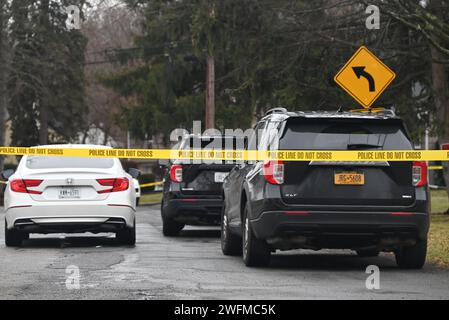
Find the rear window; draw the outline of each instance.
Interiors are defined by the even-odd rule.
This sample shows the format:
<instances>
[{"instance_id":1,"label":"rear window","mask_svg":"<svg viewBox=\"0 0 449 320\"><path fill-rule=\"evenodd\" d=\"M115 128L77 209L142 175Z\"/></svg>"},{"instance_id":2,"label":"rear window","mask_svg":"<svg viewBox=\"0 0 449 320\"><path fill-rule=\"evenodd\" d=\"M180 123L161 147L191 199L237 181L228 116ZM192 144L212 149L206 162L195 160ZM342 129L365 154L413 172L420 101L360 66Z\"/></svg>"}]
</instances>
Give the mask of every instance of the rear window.
<instances>
[{"instance_id":1,"label":"rear window","mask_svg":"<svg viewBox=\"0 0 449 320\"><path fill-rule=\"evenodd\" d=\"M216 136L212 137L208 137L204 136L205 137L190 137L184 141L181 147L182 150L202 149L237 150L243 150L245 141L243 137L234 137L230 136L222 137Z\"/></svg>"},{"instance_id":2,"label":"rear window","mask_svg":"<svg viewBox=\"0 0 449 320\"><path fill-rule=\"evenodd\" d=\"M108 158L96 158L74 157L62 157L32 156L28 156L26 160L26 167L30 169L49 169L72 168L82 168L105 169L112 168L114 164L114 159Z\"/></svg>"},{"instance_id":3,"label":"rear window","mask_svg":"<svg viewBox=\"0 0 449 320\"><path fill-rule=\"evenodd\" d=\"M404 131L401 121L396 119L386 120L334 119L292 119L287 122L285 131L280 141L280 149L319 150L412 150L412 145Z\"/></svg>"}]
</instances>

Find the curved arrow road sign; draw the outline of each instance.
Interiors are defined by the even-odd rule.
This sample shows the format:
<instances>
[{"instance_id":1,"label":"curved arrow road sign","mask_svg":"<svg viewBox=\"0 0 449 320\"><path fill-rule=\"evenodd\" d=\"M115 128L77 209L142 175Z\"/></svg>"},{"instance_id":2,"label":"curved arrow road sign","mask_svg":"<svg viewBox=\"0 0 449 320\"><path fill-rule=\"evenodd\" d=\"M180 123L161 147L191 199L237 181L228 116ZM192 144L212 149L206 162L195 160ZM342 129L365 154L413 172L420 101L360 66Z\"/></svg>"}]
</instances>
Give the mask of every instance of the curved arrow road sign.
<instances>
[{"instance_id":1,"label":"curved arrow road sign","mask_svg":"<svg viewBox=\"0 0 449 320\"><path fill-rule=\"evenodd\" d=\"M375 81L373 77L369 73L365 71L366 66L361 66L359 67L354 67L352 68L358 79L359 79L362 77L366 78L368 81L369 87L369 91L371 92L375 92Z\"/></svg>"},{"instance_id":2,"label":"curved arrow road sign","mask_svg":"<svg viewBox=\"0 0 449 320\"><path fill-rule=\"evenodd\" d=\"M372 105L386 89L395 78L396 74L363 45L350 59L334 78L335 82L339 85L358 102L365 108L370 108Z\"/></svg>"}]
</instances>

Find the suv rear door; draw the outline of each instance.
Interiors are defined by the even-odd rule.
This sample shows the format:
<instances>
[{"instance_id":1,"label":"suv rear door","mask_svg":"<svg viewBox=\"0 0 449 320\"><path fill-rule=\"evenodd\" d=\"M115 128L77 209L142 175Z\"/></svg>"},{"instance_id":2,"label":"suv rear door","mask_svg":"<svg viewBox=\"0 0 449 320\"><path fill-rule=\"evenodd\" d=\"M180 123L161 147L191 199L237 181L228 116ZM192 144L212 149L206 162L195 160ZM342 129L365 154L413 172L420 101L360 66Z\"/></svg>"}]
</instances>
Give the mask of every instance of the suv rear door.
<instances>
[{"instance_id":1,"label":"suv rear door","mask_svg":"<svg viewBox=\"0 0 449 320\"><path fill-rule=\"evenodd\" d=\"M284 203L292 204L317 205L404 206L413 204L415 196L415 190L412 184L412 162L330 162L313 161L309 162L285 162L285 180L281 188ZM279 149L284 150L411 150L412 146L402 122L398 119L354 118L289 118L280 141ZM350 181L340 178L341 173L347 177L347 173L356 175L361 181Z\"/></svg>"},{"instance_id":2,"label":"suv rear door","mask_svg":"<svg viewBox=\"0 0 449 320\"><path fill-rule=\"evenodd\" d=\"M185 161L181 162L183 170L183 180L181 190L184 195L203 196L221 196L222 192L222 186L225 178L235 165L234 161L217 161L193 160L191 161ZM183 149L198 149L200 146L202 150L219 150L244 149L243 140L233 137L219 137L215 136L211 137L202 137L191 137L184 142L181 147Z\"/></svg>"}]
</instances>

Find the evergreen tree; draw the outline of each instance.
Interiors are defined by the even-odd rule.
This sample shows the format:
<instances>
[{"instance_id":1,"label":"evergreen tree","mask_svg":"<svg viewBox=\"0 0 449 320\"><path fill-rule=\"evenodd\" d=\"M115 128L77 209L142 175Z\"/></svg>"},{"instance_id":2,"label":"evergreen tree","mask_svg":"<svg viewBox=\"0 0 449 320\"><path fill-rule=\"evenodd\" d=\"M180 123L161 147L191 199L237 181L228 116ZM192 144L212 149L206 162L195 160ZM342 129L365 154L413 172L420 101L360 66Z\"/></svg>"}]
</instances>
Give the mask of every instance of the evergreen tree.
<instances>
[{"instance_id":1,"label":"evergreen tree","mask_svg":"<svg viewBox=\"0 0 449 320\"><path fill-rule=\"evenodd\" d=\"M45 144L49 142L56 142L67 141L76 136L87 110L84 101L84 50L86 43L79 30L67 30L66 25L67 16L64 7L75 4L82 8L86 1L14 0L11 5L11 15L12 19L10 40L13 45L13 54L9 87L11 98L9 113L12 121L13 143L19 145Z\"/></svg>"}]
</instances>

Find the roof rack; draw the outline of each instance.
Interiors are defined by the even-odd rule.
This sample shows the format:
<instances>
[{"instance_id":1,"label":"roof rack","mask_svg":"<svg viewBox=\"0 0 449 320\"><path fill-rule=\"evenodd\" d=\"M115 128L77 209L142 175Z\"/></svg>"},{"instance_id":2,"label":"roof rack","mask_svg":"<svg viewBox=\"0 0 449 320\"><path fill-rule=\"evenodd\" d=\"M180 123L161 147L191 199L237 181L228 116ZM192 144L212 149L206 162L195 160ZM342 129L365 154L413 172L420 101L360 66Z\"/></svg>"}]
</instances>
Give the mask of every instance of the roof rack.
<instances>
[{"instance_id":1,"label":"roof rack","mask_svg":"<svg viewBox=\"0 0 449 320\"><path fill-rule=\"evenodd\" d=\"M285 108L281 107L275 107L277 108L273 108L269 110L264 114L267 115L278 113L286 113L289 111Z\"/></svg>"},{"instance_id":2,"label":"roof rack","mask_svg":"<svg viewBox=\"0 0 449 320\"><path fill-rule=\"evenodd\" d=\"M392 116L396 116L395 107L393 106L389 109L381 107L375 107L360 109L354 109L349 111L351 112L358 113L356 112L364 113L383 114Z\"/></svg>"}]
</instances>

